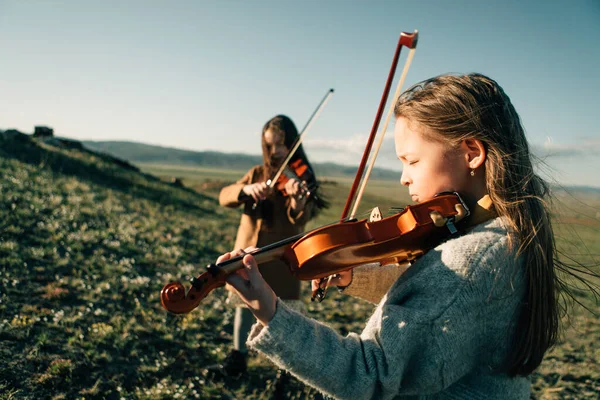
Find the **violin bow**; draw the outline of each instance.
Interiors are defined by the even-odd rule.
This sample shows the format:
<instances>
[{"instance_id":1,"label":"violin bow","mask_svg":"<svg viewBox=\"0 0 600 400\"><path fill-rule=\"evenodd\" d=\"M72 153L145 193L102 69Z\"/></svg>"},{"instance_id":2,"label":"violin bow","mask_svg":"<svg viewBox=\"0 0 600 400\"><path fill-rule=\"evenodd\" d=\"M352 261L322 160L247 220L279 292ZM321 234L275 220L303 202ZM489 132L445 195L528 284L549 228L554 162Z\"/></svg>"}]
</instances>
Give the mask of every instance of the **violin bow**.
<instances>
[{"instance_id":1,"label":"violin bow","mask_svg":"<svg viewBox=\"0 0 600 400\"><path fill-rule=\"evenodd\" d=\"M418 39L418 31L416 30L412 33L402 32L399 38L390 70L371 131L356 175L339 222L343 222L348 219L348 214L362 177L380 122L394 77L402 47L405 46L410 49L410 52L397 88L393 103L388 114L385 124L384 130L379 141L378 146L368 170L369 176L371 171L381 144L397 99L399 96L401 87L403 83L413 58ZM357 197L355 202L355 206L349 219L353 219L361 199ZM361 188L359 195L361 198L368 179L367 175Z\"/></svg>"},{"instance_id":2,"label":"violin bow","mask_svg":"<svg viewBox=\"0 0 600 400\"><path fill-rule=\"evenodd\" d=\"M381 145L397 100L412 61L418 40L418 32L416 29L413 33L401 32L382 96L364 152L340 220L340 222L353 219L355 217L358 207ZM397 66L401 50L404 45L410 50L390 108L384 124L383 130L365 176L363 177L363 173L374 141L393 80ZM334 275L332 275L327 278L322 278L321 282L328 281L324 288L319 287L313 292L311 300L317 299L320 302L325 298L329 284ZM355 200L354 198L362 178L362 184ZM348 214L354 199L354 205L349 219Z\"/></svg>"},{"instance_id":3,"label":"violin bow","mask_svg":"<svg viewBox=\"0 0 600 400\"><path fill-rule=\"evenodd\" d=\"M334 89L330 88L319 104L303 128L301 132L296 139L293 145L285 159L275 175L272 179L267 180L267 186L272 189L287 166L293 156L300 145L303 137L312 125L317 116L319 115L326 104L334 93Z\"/></svg>"}]
</instances>

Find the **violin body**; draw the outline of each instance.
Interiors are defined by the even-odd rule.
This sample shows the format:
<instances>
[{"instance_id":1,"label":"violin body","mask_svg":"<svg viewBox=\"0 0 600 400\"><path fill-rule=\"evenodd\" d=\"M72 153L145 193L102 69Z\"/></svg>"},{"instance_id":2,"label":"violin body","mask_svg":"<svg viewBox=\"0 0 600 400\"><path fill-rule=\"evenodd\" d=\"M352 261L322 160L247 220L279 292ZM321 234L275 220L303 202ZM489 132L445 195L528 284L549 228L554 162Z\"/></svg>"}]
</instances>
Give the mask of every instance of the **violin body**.
<instances>
[{"instance_id":1,"label":"violin body","mask_svg":"<svg viewBox=\"0 0 600 400\"><path fill-rule=\"evenodd\" d=\"M375 222L359 221L342 223L321 228L310 232L292 245L288 251L284 252L284 260L289 266L294 276L301 280L319 279L363 264L372 263L388 264L414 260L454 233L449 225L447 230L441 227L460 221L470 212L457 194L443 194L430 201L407 207L401 212L393 216ZM431 214L441 216L442 221L435 222Z\"/></svg>"},{"instance_id":2,"label":"violin body","mask_svg":"<svg viewBox=\"0 0 600 400\"><path fill-rule=\"evenodd\" d=\"M365 220L337 223L266 246L251 253L259 264L279 258L287 265L294 276L301 280L309 280L318 279L368 263L382 263L409 261L413 260L457 232L454 225L469 215L469 210L457 193L439 195L433 199L419 204L408 206L398 214L378 221L370 222ZM193 280L191 289L186 293L185 288L178 282L170 282L161 290L161 302L164 308L171 312L179 314L189 312L199 305L203 298L214 289L224 285L228 276L237 270L243 268L242 257L236 257L222 263L209 265L208 270Z\"/></svg>"},{"instance_id":3,"label":"violin body","mask_svg":"<svg viewBox=\"0 0 600 400\"><path fill-rule=\"evenodd\" d=\"M312 171L306 163L301 158L291 162L285 168L283 173L279 175L275 186L284 196L288 196L285 186L291 178L297 179L300 183L303 196L308 197L314 189L308 186L307 182L315 181ZM266 183L269 184L270 180Z\"/></svg>"}]
</instances>

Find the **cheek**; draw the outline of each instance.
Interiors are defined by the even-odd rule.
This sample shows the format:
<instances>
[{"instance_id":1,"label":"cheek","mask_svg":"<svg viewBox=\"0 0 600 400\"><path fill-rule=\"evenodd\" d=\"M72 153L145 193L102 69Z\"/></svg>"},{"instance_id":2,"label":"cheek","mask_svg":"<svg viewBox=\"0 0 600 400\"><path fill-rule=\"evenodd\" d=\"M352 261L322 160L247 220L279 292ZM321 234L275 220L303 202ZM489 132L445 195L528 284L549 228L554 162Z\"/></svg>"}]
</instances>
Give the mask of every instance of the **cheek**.
<instances>
[{"instance_id":1,"label":"cheek","mask_svg":"<svg viewBox=\"0 0 600 400\"><path fill-rule=\"evenodd\" d=\"M428 195L428 197L432 197L440 192L460 190L461 184L458 178L457 168L449 163L443 162L440 161L430 164L426 171L422 171L421 192Z\"/></svg>"},{"instance_id":2,"label":"cheek","mask_svg":"<svg viewBox=\"0 0 600 400\"><path fill-rule=\"evenodd\" d=\"M442 167L439 171L440 180L439 185L439 191L456 191L461 192L464 190L466 182L465 181L465 176L462 169L457 167L456 165L442 165Z\"/></svg>"}]
</instances>

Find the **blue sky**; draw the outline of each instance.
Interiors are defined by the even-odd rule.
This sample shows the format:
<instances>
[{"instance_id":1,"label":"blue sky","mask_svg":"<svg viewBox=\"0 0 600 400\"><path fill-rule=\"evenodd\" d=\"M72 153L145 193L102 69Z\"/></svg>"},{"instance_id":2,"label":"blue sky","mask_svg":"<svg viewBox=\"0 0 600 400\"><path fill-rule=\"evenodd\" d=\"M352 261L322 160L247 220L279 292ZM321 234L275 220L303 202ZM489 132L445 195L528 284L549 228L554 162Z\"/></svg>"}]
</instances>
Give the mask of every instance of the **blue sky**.
<instances>
[{"instance_id":1,"label":"blue sky","mask_svg":"<svg viewBox=\"0 0 600 400\"><path fill-rule=\"evenodd\" d=\"M549 165L552 178L562 185L587 185L600 187L600 116L600 76L600 4L599 0L543 1L345 1L341 0L267 1L34 1L0 0L0 129L14 128L31 133L34 125L51 125L57 135L82 140L128 140L194 150L212 150L260 154L260 128L272 115L288 114L301 128L329 87L336 92L304 141L309 159L357 165L376 111L399 33L419 29L419 42L407 81L409 85L438 74L453 72L482 72L500 82L520 113L533 149ZM376 165L399 170L389 133ZM408 54L404 49L400 66Z\"/></svg>"}]
</instances>

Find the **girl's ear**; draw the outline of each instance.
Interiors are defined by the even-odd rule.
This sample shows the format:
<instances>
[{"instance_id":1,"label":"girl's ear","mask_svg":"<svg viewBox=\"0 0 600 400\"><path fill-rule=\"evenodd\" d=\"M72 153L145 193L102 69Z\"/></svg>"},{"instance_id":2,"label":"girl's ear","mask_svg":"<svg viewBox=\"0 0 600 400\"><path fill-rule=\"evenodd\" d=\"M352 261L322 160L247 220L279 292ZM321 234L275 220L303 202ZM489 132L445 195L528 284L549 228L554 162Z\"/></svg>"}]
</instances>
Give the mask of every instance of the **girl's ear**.
<instances>
[{"instance_id":1,"label":"girl's ear","mask_svg":"<svg viewBox=\"0 0 600 400\"><path fill-rule=\"evenodd\" d=\"M486 156L486 151L485 147L482 142L478 139L467 139L462 142L461 148L463 147L465 158L469 168L473 170L478 168L485 162Z\"/></svg>"}]
</instances>

